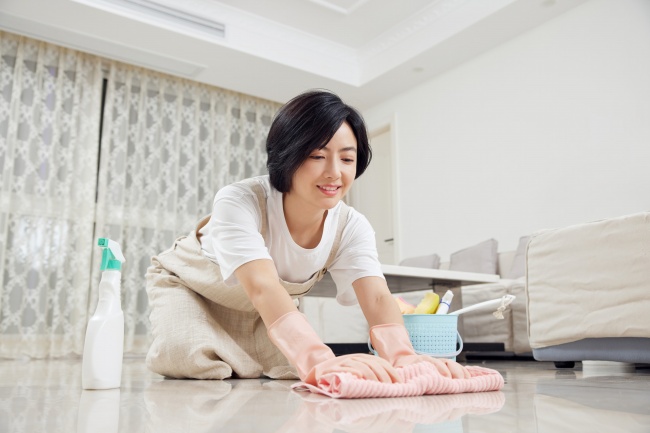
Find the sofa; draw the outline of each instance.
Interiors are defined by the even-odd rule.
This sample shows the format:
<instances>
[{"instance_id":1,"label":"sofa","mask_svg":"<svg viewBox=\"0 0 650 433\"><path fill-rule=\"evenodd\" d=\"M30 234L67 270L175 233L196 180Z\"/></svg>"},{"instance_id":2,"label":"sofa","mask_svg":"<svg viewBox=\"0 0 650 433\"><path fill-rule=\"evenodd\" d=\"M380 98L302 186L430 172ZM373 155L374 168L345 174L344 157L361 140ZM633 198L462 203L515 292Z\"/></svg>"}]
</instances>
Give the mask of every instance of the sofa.
<instances>
[{"instance_id":1,"label":"sofa","mask_svg":"<svg viewBox=\"0 0 650 433\"><path fill-rule=\"evenodd\" d=\"M528 335L534 359L569 364L564 366L569 367L577 361L608 361L632 363L650 363L650 228L650 211L600 220L536 233L531 237L526 253L526 281L528 320Z\"/></svg>"},{"instance_id":2,"label":"sofa","mask_svg":"<svg viewBox=\"0 0 650 433\"><path fill-rule=\"evenodd\" d=\"M516 251L498 252L498 241L490 239L451 254L448 261L441 262L440 257L435 254L406 258L399 265L494 274L498 274L503 277L496 283L469 285L461 288L463 306L470 306L484 301L496 299L508 294L516 295L516 299L507 309L502 320L497 319L491 314L493 310L485 309L467 313L462 315L462 336L465 343L497 343L503 346L504 351L529 357L531 349L528 341L526 315L525 284L525 249L528 237L521 237ZM368 338L368 326L359 305L342 307L334 298L307 296L300 300L300 309L325 343L335 346L352 345L365 345ZM416 305L431 289L424 286L422 290L398 294L405 300Z\"/></svg>"}]
</instances>

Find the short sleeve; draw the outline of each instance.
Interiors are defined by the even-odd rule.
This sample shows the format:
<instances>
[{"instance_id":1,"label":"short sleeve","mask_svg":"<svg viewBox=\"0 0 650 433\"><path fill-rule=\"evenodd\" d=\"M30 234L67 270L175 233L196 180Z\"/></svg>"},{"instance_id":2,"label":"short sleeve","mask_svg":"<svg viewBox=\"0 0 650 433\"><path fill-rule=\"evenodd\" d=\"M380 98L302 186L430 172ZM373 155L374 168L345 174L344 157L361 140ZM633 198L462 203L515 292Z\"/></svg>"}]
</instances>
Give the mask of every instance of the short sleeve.
<instances>
[{"instance_id":1,"label":"short sleeve","mask_svg":"<svg viewBox=\"0 0 650 433\"><path fill-rule=\"evenodd\" d=\"M261 217L257 200L253 192L241 187L230 186L219 191L215 197L212 216L210 220L206 239L202 239L202 242L211 242L210 246L220 267L225 282L230 285L238 283L233 274L236 269L247 262L259 259L271 259L268 249L260 232Z\"/></svg>"},{"instance_id":2,"label":"short sleeve","mask_svg":"<svg viewBox=\"0 0 650 433\"><path fill-rule=\"evenodd\" d=\"M369 222L364 216L351 208L350 213L336 257L329 270L337 287L337 301L343 305L353 305L357 303L356 295L352 286L353 282L363 277L374 276L385 278L382 271L377 252L375 234Z\"/></svg>"}]
</instances>

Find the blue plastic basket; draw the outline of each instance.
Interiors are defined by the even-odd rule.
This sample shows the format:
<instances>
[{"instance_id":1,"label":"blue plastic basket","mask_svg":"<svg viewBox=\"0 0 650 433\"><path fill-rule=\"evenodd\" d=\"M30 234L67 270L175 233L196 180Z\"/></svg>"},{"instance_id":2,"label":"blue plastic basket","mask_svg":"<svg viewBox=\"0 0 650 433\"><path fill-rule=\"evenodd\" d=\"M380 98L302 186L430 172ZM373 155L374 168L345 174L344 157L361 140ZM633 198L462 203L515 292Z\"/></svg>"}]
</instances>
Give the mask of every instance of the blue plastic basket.
<instances>
[{"instance_id":1,"label":"blue plastic basket","mask_svg":"<svg viewBox=\"0 0 650 433\"><path fill-rule=\"evenodd\" d=\"M463 348L463 342L461 337L457 330L458 316L454 314L405 314L403 317L406 328L409 334L412 345L417 353L427 355L438 358L447 358L455 360L456 356L460 354Z\"/></svg>"},{"instance_id":2,"label":"blue plastic basket","mask_svg":"<svg viewBox=\"0 0 650 433\"><path fill-rule=\"evenodd\" d=\"M403 317L405 326L407 330L413 347L417 354L425 355L437 358L446 358L455 360L456 356L460 354L463 348L463 341L457 329L458 315L452 314L404 314ZM368 347L373 354L377 355L369 338L368 343Z\"/></svg>"}]
</instances>

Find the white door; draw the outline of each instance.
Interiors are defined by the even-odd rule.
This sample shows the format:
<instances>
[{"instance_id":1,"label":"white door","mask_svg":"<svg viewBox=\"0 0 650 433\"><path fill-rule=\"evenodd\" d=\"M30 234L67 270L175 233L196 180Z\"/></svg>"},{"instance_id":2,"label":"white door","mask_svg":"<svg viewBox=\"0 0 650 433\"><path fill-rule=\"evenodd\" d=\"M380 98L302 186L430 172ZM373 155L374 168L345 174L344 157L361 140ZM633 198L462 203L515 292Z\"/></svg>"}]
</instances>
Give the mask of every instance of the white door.
<instances>
[{"instance_id":1,"label":"white door","mask_svg":"<svg viewBox=\"0 0 650 433\"><path fill-rule=\"evenodd\" d=\"M356 180L350 192L350 202L353 207L366 216L375 230L378 253L380 262L386 264L395 264L393 204L393 168L391 158L392 148L390 129L384 129L376 134L371 134L372 160L368 168L361 177Z\"/></svg>"}]
</instances>

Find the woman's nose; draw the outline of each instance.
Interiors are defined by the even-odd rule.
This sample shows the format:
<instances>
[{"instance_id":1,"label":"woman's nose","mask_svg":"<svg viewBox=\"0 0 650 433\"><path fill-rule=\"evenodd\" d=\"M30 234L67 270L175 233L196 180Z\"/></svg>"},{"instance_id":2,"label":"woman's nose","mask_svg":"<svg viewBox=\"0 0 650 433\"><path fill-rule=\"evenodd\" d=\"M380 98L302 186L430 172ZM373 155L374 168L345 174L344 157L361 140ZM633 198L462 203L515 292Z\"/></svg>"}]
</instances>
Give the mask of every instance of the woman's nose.
<instances>
[{"instance_id":1,"label":"woman's nose","mask_svg":"<svg viewBox=\"0 0 650 433\"><path fill-rule=\"evenodd\" d=\"M329 160L326 166L326 173L325 173L327 178L335 179L339 179L341 171L339 162L336 158Z\"/></svg>"}]
</instances>

